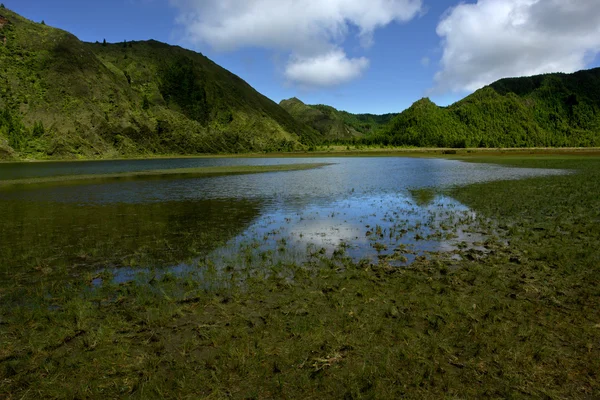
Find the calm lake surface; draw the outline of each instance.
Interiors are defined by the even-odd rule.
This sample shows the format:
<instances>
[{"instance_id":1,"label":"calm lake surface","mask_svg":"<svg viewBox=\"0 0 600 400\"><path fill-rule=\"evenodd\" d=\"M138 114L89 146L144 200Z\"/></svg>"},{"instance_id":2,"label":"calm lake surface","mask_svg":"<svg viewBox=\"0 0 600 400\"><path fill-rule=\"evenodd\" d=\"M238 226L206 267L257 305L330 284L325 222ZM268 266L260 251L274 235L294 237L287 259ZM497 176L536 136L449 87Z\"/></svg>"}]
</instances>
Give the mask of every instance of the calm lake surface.
<instances>
[{"instance_id":1,"label":"calm lake surface","mask_svg":"<svg viewBox=\"0 0 600 400\"><path fill-rule=\"evenodd\" d=\"M193 267L208 260L239 265L261 259L272 263L298 261L313 253L330 255L340 251L356 260L388 258L401 265L428 251L451 250L457 246L476 245L486 240L471 223L478 217L466 207L453 199L436 193L447 187L493 180L520 179L533 176L566 173L558 170L522 169L447 160L392 157L354 158L215 158L85 162L0 164L0 180L76 174L99 174L160 169L239 165L262 165L325 162L333 165L311 170L185 179L140 180L79 185L29 186L0 188L0 271L5 274L24 273L34 270L65 268L160 267L180 268Z\"/></svg>"}]
</instances>

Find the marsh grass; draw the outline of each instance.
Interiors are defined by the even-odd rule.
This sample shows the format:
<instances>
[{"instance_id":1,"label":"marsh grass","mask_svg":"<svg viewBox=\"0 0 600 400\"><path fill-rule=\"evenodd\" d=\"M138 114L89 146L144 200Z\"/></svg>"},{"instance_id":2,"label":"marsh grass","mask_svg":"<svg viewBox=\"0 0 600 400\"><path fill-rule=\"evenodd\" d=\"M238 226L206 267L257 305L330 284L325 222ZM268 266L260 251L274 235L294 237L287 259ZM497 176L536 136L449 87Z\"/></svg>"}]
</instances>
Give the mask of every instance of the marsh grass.
<instances>
[{"instance_id":1,"label":"marsh grass","mask_svg":"<svg viewBox=\"0 0 600 400\"><path fill-rule=\"evenodd\" d=\"M306 163L304 164L266 165L250 166L225 166L190 168L158 169L154 170L138 171L104 174L88 174L55 176L28 178L5 180L0 180L0 188L5 187L15 187L33 185L37 186L42 185L69 184L104 183L114 181L149 179L173 179L196 178L214 176L247 174L272 172L295 171L311 169L332 165L329 163Z\"/></svg>"},{"instance_id":2,"label":"marsh grass","mask_svg":"<svg viewBox=\"0 0 600 400\"><path fill-rule=\"evenodd\" d=\"M490 226L480 225L473 229L486 229L485 253L469 247L453 251L460 259L442 253L419 256L406 268L394 268L386 261L352 261L342 247L331 256L317 248L307 249L311 256L303 263L274 261L272 254L253 256L251 243L225 266L203 261L194 269L178 274L149 269L120 284L109 271L76 279L46 279L29 286L8 278L0 287L0 397L13 398L155 397L178 398L510 398L594 398L600 396L600 294L598 290L600 261L600 157L516 157L472 160L535 167L572 169L576 174L505 182L492 182L453 189L448 193L470 207ZM439 222L452 232L465 216ZM373 236L384 233L373 226ZM399 254L408 250L398 245Z\"/></svg>"},{"instance_id":3,"label":"marsh grass","mask_svg":"<svg viewBox=\"0 0 600 400\"><path fill-rule=\"evenodd\" d=\"M419 189L414 189L410 191L411 196L415 199L416 204L420 206L426 206L430 204L435 200L436 194L435 190L428 188L421 188Z\"/></svg>"}]
</instances>

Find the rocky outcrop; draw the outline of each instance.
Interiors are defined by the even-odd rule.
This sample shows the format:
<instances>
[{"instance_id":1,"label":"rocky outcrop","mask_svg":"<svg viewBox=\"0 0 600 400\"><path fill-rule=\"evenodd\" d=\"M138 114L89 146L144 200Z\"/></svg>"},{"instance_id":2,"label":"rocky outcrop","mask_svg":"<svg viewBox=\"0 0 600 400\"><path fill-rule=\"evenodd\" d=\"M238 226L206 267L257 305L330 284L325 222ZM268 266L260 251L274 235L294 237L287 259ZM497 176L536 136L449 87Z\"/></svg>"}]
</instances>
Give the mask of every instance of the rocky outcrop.
<instances>
[{"instance_id":1,"label":"rocky outcrop","mask_svg":"<svg viewBox=\"0 0 600 400\"><path fill-rule=\"evenodd\" d=\"M2 31L4 27L10 24L10 21L6 18L4 16L0 15L0 32ZM6 45L7 40L6 36L1 33L0 34L0 42Z\"/></svg>"},{"instance_id":2,"label":"rocky outcrop","mask_svg":"<svg viewBox=\"0 0 600 400\"><path fill-rule=\"evenodd\" d=\"M0 29L3 29L6 25L10 24L10 21L6 18L4 16L0 15Z\"/></svg>"}]
</instances>

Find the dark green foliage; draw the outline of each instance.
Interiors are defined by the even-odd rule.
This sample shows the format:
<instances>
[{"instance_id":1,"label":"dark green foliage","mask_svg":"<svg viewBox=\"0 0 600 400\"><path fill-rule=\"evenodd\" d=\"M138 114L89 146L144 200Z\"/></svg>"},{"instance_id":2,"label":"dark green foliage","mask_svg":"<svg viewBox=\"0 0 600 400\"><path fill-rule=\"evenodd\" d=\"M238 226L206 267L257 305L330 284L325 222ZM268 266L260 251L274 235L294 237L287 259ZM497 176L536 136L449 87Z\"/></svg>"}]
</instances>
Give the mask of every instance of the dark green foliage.
<instances>
[{"instance_id":1,"label":"dark green foliage","mask_svg":"<svg viewBox=\"0 0 600 400\"><path fill-rule=\"evenodd\" d=\"M130 74L126 71L124 71L124 74L127 80L128 84L131 84L131 78Z\"/></svg>"},{"instance_id":2,"label":"dark green foliage","mask_svg":"<svg viewBox=\"0 0 600 400\"><path fill-rule=\"evenodd\" d=\"M105 46L107 45L106 39L103 39L102 45Z\"/></svg>"},{"instance_id":3,"label":"dark green foliage","mask_svg":"<svg viewBox=\"0 0 600 400\"><path fill-rule=\"evenodd\" d=\"M142 105L142 109L144 110L148 110L150 107L149 100L147 95L145 95L143 96Z\"/></svg>"},{"instance_id":4,"label":"dark green foliage","mask_svg":"<svg viewBox=\"0 0 600 400\"><path fill-rule=\"evenodd\" d=\"M295 118L305 124L311 127L320 133L325 143L336 142L343 142L357 138L369 133L377 131L380 127L389 122L396 114L377 115L367 114L352 114L344 111L340 111L330 106L322 105L307 105L295 97L291 99L281 101L280 105Z\"/></svg>"},{"instance_id":5,"label":"dark green foliage","mask_svg":"<svg viewBox=\"0 0 600 400\"><path fill-rule=\"evenodd\" d=\"M566 146L581 147L600 145L600 68L571 74L552 74L521 78L503 79L479 90L462 100L446 108L438 107L427 99L422 99L398 116L382 131L362 139L362 143L402 146L435 147L558 147Z\"/></svg>"},{"instance_id":6,"label":"dark green foliage","mask_svg":"<svg viewBox=\"0 0 600 400\"><path fill-rule=\"evenodd\" d=\"M42 122L40 121L34 124L32 132L33 137L40 137L44 135L45 131L45 129Z\"/></svg>"},{"instance_id":7,"label":"dark green foliage","mask_svg":"<svg viewBox=\"0 0 600 400\"><path fill-rule=\"evenodd\" d=\"M382 134L365 138L365 143L372 144L369 140L373 140L374 143L380 142L385 145L406 145L424 147L466 147L462 140L464 137L464 129L457 120L443 109L438 107L428 99L422 99L414 104L409 110L409 112L405 112L393 120L390 129L396 134Z\"/></svg>"},{"instance_id":8,"label":"dark green foliage","mask_svg":"<svg viewBox=\"0 0 600 400\"><path fill-rule=\"evenodd\" d=\"M19 117L12 114L8 109L4 109L0 114L0 137L4 137L7 139L9 146L18 151L24 147L27 141L27 132L22 122Z\"/></svg>"},{"instance_id":9,"label":"dark green foliage","mask_svg":"<svg viewBox=\"0 0 600 400\"><path fill-rule=\"evenodd\" d=\"M361 134L366 134L377 131L377 129L390 122L397 114L394 113L390 114L377 115L373 114L353 114L345 111L341 111L327 105L319 104L309 106L320 111L324 114L331 116L332 118L340 120L350 128L355 130Z\"/></svg>"},{"instance_id":10,"label":"dark green foliage","mask_svg":"<svg viewBox=\"0 0 600 400\"><path fill-rule=\"evenodd\" d=\"M172 102L179 106L188 117L203 124L207 124L210 111L202 81L202 77L198 70L194 65L193 61L187 58L181 57L168 65L162 72L162 84L160 88L161 93L167 102Z\"/></svg>"},{"instance_id":11,"label":"dark green foliage","mask_svg":"<svg viewBox=\"0 0 600 400\"><path fill-rule=\"evenodd\" d=\"M41 23L42 25L46 25L44 20L42 20Z\"/></svg>"}]
</instances>

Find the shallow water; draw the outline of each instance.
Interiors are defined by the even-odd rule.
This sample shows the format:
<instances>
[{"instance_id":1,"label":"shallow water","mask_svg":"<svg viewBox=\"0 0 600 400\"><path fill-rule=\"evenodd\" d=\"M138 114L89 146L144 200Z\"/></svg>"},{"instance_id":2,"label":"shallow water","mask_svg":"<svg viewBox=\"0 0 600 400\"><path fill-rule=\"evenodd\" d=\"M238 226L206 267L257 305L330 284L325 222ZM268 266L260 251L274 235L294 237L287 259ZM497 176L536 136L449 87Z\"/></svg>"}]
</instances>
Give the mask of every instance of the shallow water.
<instances>
[{"instance_id":1,"label":"shallow water","mask_svg":"<svg viewBox=\"0 0 600 400\"><path fill-rule=\"evenodd\" d=\"M341 249L354 260L388 258L402 264L427 251L450 250L463 243L475 244L486 239L468 224L477 218L468 208L451 198L426 190L493 180L518 179L534 176L566 173L558 170L522 169L449 160L390 157L374 158L318 158L333 165L311 170L185 179L139 180L78 185L32 186L0 189L0 265L6 274L65 267L171 267L192 266L209 259L241 264L259 257L283 261L297 261L313 251L330 255ZM290 164L315 162L310 158L220 158L58 163L0 164L0 180L71 174L89 174L206 166Z\"/></svg>"}]
</instances>

